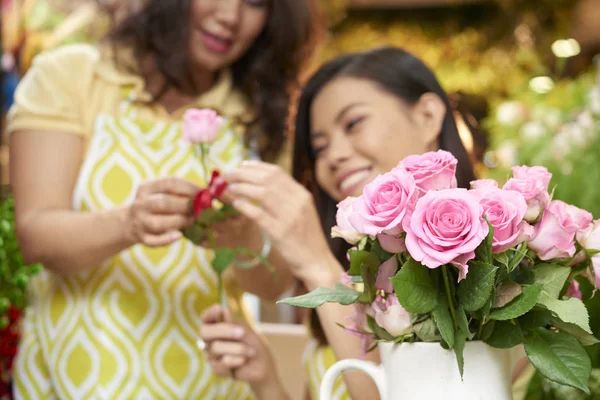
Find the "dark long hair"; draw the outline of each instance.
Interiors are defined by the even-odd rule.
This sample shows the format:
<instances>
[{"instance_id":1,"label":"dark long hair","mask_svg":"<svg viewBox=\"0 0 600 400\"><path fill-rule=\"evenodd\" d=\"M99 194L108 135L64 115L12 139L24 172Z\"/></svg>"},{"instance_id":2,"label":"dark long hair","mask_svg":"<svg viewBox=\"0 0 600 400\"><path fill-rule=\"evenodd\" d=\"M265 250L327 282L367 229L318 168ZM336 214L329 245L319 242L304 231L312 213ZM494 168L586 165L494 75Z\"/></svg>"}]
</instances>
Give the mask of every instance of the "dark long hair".
<instances>
[{"instance_id":1,"label":"dark long hair","mask_svg":"<svg viewBox=\"0 0 600 400\"><path fill-rule=\"evenodd\" d=\"M235 87L241 90L252 102L255 112L253 120L248 122L248 137L256 137L262 157L270 161L277 157L285 141L286 121L291 95L298 82L298 76L315 43L316 33L316 11L312 0L277 0L271 2L268 20L262 33L245 55L231 66ZM171 87L184 93L197 94L191 77L188 44L190 20L190 0L147 0L145 5L124 19L107 38L114 44L133 48L139 69L142 59L151 56L157 69L165 79L165 84L154 97L155 101Z\"/></svg>"},{"instance_id":2,"label":"dark long hair","mask_svg":"<svg viewBox=\"0 0 600 400\"><path fill-rule=\"evenodd\" d=\"M296 180L304 184L314 194L324 234L329 238L331 229L335 224L336 208L337 202L317 185L315 173L315 157L311 147L310 134L310 113L313 100L328 83L338 76L348 76L370 80L410 105L414 104L426 93L433 93L441 98L447 108L438 141L439 148L450 152L458 159L457 180L460 187L468 188L470 183L475 177L469 156L460 138L448 97L433 73L421 60L399 48L386 47L366 52L344 55L324 65L314 74L305 87L301 96L296 117L295 140L293 159L293 174ZM347 265L346 254L349 247L342 239L329 239L330 249L343 265ZM326 342L316 312L310 317L314 335L322 343Z\"/></svg>"}]
</instances>

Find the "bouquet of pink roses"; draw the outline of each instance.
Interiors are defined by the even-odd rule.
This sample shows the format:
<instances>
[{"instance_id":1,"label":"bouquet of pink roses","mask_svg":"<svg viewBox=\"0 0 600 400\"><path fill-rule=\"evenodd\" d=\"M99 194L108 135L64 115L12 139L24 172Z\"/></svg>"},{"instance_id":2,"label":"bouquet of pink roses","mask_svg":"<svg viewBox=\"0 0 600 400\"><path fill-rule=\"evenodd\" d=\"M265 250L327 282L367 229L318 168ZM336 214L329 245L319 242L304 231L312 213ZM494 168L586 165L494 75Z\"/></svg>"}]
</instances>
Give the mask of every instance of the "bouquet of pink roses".
<instances>
[{"instance_id":1,"label":"bouquet of pink roses","mask_svg":"<svg viewBox=\"0 0 600 400\"><path fill-rule=\"evenodd\" d=\"M462 354L466 340L481 340L495 348L510 348L523 343L531 363L548 379L587 391L592 365L584 347L599 342L592 334L587 310L582 301L576 275L585 276L597 289L600 279L600 221L593 222L589 212L550 198L548 187L552 175L543 167L513 167L513 176L501 189L494 180L473 181L471 190L458 189L455 174L457 161L449 152L441 151L406 157L394 170L378 177L364 188L362 197L345 199L338 205L337 224L331 236L342 238L354 246L349 252L350 267L343 281L333 289L320 288L308 294L281 301L299 307L315 308L327 302L356 305L351 326L345 327L350 333L361 336L365 352L373 349L377 341L401 343L407 341L440 342L443 347L455 351L461 375L464 363Z\"/></svg>"}]
</instances>

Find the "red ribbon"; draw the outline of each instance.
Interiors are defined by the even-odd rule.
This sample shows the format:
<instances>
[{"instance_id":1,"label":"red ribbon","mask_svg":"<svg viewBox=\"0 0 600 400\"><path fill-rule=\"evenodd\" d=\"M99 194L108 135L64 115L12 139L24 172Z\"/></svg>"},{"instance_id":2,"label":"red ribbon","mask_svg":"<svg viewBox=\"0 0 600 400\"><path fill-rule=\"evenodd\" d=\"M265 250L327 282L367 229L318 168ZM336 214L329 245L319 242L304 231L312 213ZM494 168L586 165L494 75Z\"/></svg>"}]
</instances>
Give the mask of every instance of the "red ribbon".
<instances>
[{"instance_id":1,"label":"red ribbon","mask_svg":"<svg viewBox=\"0 0 600 400\"><path fill-rule=\"evenodd\" d=\"M203 211L212 207L212 201L219 198L223 194L227 187L227 182L221 178L219 171L214 170L208 187L200 191L193 199L193 211L196 218L198 218Z\"/></svg>"}]
</instances>

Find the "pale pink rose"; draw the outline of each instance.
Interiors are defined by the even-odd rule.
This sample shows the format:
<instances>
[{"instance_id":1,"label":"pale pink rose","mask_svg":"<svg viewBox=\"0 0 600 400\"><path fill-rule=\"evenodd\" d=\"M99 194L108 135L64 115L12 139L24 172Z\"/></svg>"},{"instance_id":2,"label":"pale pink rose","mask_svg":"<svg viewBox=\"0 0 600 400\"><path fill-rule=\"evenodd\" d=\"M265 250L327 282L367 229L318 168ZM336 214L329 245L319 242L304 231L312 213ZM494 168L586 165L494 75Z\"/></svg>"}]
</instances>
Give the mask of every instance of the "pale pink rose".
<instances>
[{"instance_id":1,"label":"pale pink rose","mask_svg":"<svg viewBox=\"0 0 600 400\"><path fill-rule=\"evenodd\" d=\"M480 179L470 182L471 188L472 189L495 188L498 188L498 182L492 179Z\"/></svg>"},{"instance_id":2,"label":"pale pink rose","mask_svg":"<svg viewBox=\"0 0 600 400\"><path fill-rule=\"evenodd\" d=\"M412 155L407 157L399 163L398 168L403 169L409 172L413 175L418 188L423 192L434 190L441 190L455 188L457 187L457 182L455 174L458 162L454 156L449 152L442 150L425 153L421 155Z\"/></svg>"},{"instance_id":3,"label":"pale pink rose","mask_svg":"<svg viewBox=\"0 0 600 400\"><path fill-rule=\"evenodd\" d=\"M217 114L214 110L208 109L190 109L185 112L183 119L183 124L182 128L184 140L190 143L203 144L212 142L216 139L224 123L224 119Z\"/></svg>"},{"instance_id":4,"label":"pale pink rose","mask_svg":"<svg viewBox=\"0 0 600 400\"><path fill-rule=\"evenodd\" d=\"M393 254L397 254L402 252L406 250L406 246L402 237L384 234L377 235L377 239L382 248L386 251Z\"/></svg>"},{"instance_id":5,"label":"pale pink rose","mask_svg":"<svg viewBox=\"0 0 600 400\"><path fill-rule=\"evenodd\" d=\"M397 257L393 256L379 267L378 274L375 285L378 290L382 290L387 293L392 293L394 290L391 278L395 276L395 275L398 270L398 262Z\"/></svg>"},{"instance_id":6,"label":"pale pink rose","mask_svg":"<svg viewBox=\"0 0 600 400\"><path fill-rule=\"evenodd\" d=\"M381 297L377 297L371 306L374 312L374 318L376 323L394 337L405 335L412 331L411 319L410 315L400 304L395 294L387 296L385 302Z\"/></svg>"},{"instance_id":7,"label":"pale pink rose","mask_svg":"<svg viewBox=\"0 0 600 400\"><path fill-rule=\"evenodd\" d=\"M351 322L351 324L345 326L345 330L352 335L360 338L361 358L364 358L371 347L375 339L375 335L370 330L367 320L367 312L372 315L373 313L369 306L357 302L354 304L354 308L351 314L345 318Z\"/></svg>"},{"instance_id":8,"label":"pale pink rose","mask_svg":"<svg viewBox=\"0 0 600 400\"><path fill-rule=\"evenodd\" d=\"M524 217L527 210L527 204L522 194L515 191L507 191L489 187L482 189L474 190L473 194L477 196L484 210L484 214L494 229L492 248L494 254L501 253L518 244L531 239L534 233L534 228L525 221Z\"/></svg>"},{"instance_id":9,"label":"pale pink rose","mask_svg":"<svg viewBox=\"0 0 600 400\"><path fill-rule=\"evenodd\" d=\"M584 250L600 251L600 220L596 220L586 228L579 231L576 236L577 240ZM600 253L591 256L592 267L594 271L596 287L600 289Z\"/></svg>"},{"instance_id":10,"label":"pale pink rose","mask_svg":"<svg viewBox=\"0 0 600 400\"><path fill-rule=\"evenodd\" d=\"M348 275L347 272L342 272L340 280L340 283L345 286L349 286L351 283L351 276Z\"/></svg>"},{"instance_id":11,"label":"pale pink rose","mask_svg":"<svg viewBox=\"0 0 600 400\"><path fill-rule=\"evenodd\" d=\"M413 258L428 267L434 269L451 262L460 270L459 281L467 275L468 269L467 262L475 257L475 249L483 242L489 231L488 225L484 218L483 208L479 203L477 196L464 189L451 189L440 191L430 191L418 201L410 221L405 221L406 241L407 250Z\"/></svg>"},{"instance_id":12,"label":"pale pink rose","mask_svg":"<svg viewBox=\"0 0 600 400\"><path fill-rule=\"evenodd\" d=\"M359 233L374 236L382 233L397 235L402 232L402 221L414 206L418 197L418 190L411 174L403 170L395 169L376 178L370 183L366 185L361 196L352 201L353 210L348 219L350 223Z\"/></svg>"},{"instance_id":13,"label":"pale pink rose","mask_svg":"<svg viewBox=\"0 0 600 400\"><path fill-rule=\"evenodd\" d=\"M535 227L536 232L533 238L528 244L529 248L536 252L538 256L541 260L549 260L557 258L568 258L573 256L576 250L575 241L575 235L580 230L586 229L590 224L593 218L591 214L586 211L558 200L554 200L549 203L545 209L540 221Z\"/></svg>"},{"instance_id":14,"label":"pale pink rose","mask_svg":"<svg viewBox=\"0 0 600 400\"><path fill-rule=\"evenodd\" d=\"M533 222L537 220L544 208L550 200L548 190L548 186L552 175L546 168L537 166L535 167L517 166L513 168L513 177L504 185L503 189L516 191L522 194L525 198L528 208L524 219L529 222Z\"/></svg>"},{"instance_id":15,"label":"pale pink rose","mask_svg":"<svg viewBox=\"0 0 600 400\"><path fill-rule=\"evenodd\" d=\"M574 297L579 299L582 300L582 294L580 290L579 283L576 279L573 279L567 291L566 295L569 297Z\"/></svg>"},{"instance_id":16,"label":"pale pink rose","mask_svg":"<svg viewBox=\"0 0 600 400\"><path fill-rule=\"evenodd\" d=\"M354 227L350 223L348 219L349 216L352 212L352 203L355 198L349 196L337 205L338 210L336 214L336 224L338 224L331 229L331 238L341 238L350 244L356 244L366 236L366 235L358 233Z\"/></svg>"}]
</instances>

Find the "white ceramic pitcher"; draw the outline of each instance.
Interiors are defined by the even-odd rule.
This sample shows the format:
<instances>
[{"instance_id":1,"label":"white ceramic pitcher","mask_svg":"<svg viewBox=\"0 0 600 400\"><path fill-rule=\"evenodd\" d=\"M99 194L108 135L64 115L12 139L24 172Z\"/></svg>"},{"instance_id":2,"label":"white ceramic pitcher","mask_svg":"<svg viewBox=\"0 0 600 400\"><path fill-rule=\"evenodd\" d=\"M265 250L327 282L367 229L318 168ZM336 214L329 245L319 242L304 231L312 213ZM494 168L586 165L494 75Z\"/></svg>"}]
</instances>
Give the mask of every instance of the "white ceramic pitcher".
<instances>
[{"instance_id":1,"label":"white ceramic pitcher","mask_svg":"<svg viewBox=\"0 0 600 400\"><path fill-rule=\"evenodd\" d=\"M439 343L405 343L397 345L390 343L380 343L379 346L382 362L380 366L370 362L354 359L342 360L333 365L326 373L320 389L320 400L330 400L334 383L339 375L345 370L358 369L370 375L377 385L382 400L512 400L512 364L508 350L495 349L480 341L472 341L465 344L464 355L464 379L461 380L454 351L443 350Z\"/></svg>"}]
</instances>

